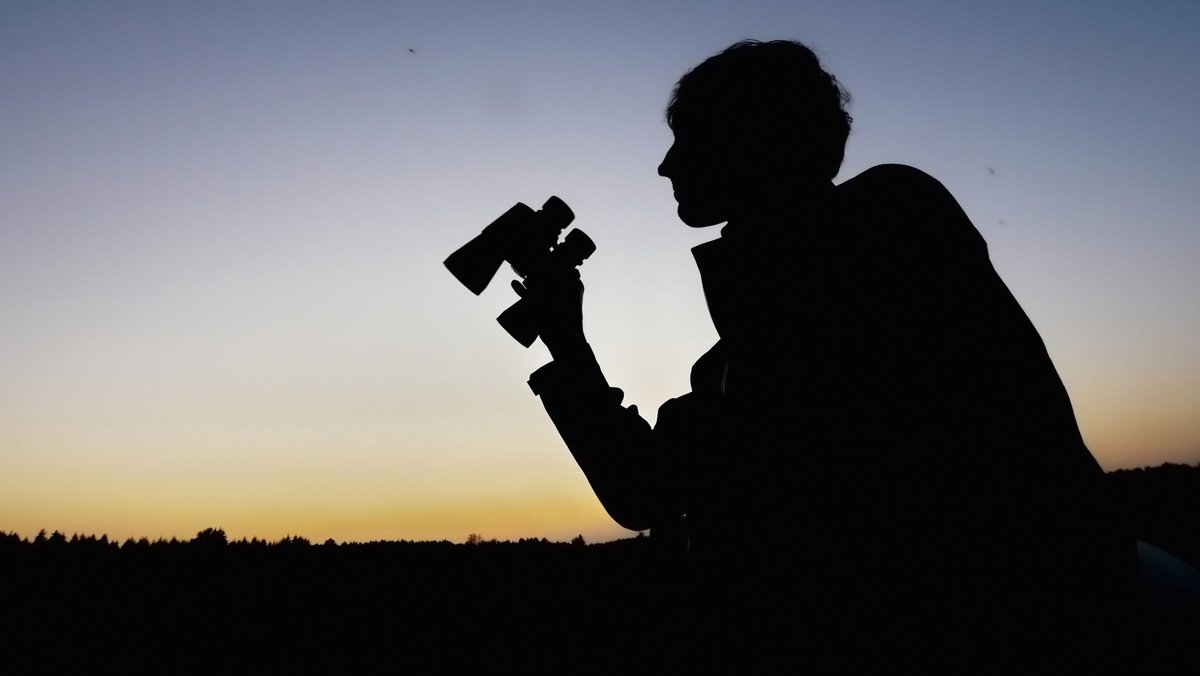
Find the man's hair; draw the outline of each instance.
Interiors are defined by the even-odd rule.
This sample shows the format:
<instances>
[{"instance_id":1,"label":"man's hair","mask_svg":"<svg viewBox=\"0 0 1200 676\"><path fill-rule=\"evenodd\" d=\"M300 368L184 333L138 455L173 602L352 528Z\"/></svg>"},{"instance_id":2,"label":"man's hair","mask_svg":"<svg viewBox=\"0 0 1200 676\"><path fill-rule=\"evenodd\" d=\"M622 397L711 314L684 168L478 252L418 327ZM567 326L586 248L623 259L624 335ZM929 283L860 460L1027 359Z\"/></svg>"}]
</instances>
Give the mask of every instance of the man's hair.
<instances>
[{"instance_id":1,"label":"man's hair","mask_svg":"<svg viewBox=\"0 0 1200 676\"><path fill-rule=\"evenodd\" d=\"M805 172L830 180L837 174L843 159L852 119L845 109L851 97L833 75L822 69L818 58L812 50L798 42L782 40L766 42L746 40L735 44L697 66L683 76L675 86L666 111L667 124L676 131L680 122L725 125L736 133L752 135L799 156L788 159L803 163Z\"/></svg>"}]
</instances>

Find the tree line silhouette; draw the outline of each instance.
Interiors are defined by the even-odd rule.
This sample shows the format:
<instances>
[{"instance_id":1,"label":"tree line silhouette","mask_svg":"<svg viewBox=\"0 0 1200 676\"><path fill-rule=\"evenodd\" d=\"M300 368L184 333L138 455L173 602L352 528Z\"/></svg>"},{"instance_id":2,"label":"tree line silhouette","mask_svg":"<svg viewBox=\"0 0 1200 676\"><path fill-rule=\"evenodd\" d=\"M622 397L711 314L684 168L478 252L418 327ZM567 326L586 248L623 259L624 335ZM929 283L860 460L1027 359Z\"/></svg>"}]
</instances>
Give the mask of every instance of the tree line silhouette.
<instances>
[{"instance_id":1,"label":"tree line silhouette","mask_svg":"<svg viewBox=\"0 0 1200 676\"><path fill-rule=\"evenodd\" d=\"M1171 552L1200 570L1200 464L1193 466L1181 464L1166 463L1157 467L1117 470L1107 474L1111 498L1117 510L1126 520L1126 529L1136 537Z\"/></svg>"},{"instance_id":2,"label":"tree line silhouette","mask_svg":"<svg viewBox=\"0 0 1200 676\"><path fill-rule=\"evenodd\" d=\"M404 540L316 544L293 534L272 542L258 538L230 540L221 528L206 528L190 539L126 539L43 531L30 538L0 530L0 576L5 580L0 625L15 672L91 668L101 664L242 671L262 668L353 671L386 668L449 671L464 666L599 673L652 666L670 668L672 642L687 638L664 636L662 619L678 609L681 596L694 592L680 581L680 562L662 556L648 536L588 545L581 535L568 543L535 538L499 541L472 532L464 542ZM1113 501L1127 517L1130 532L1200 567L1200 466L1170 465L1108 473ZM803 537L804 533L778 533L779 539Z\"/></svg>"},{"instance_id":3,"label":"tree line silhouette","mask_svg":"<svg viewBox=\"0 0 1200 676\"><path fill-rule=\"evenodd\" d=\"M272 541L257 538L230 540L221 528L207 528L189 540L133 538L120 542L101 536L41 532L31 539L0 532L0 579L6 581L0 607L0 632L9 648L11 673L95 670L100 665L199 671L297 670L351 673L381 669L438 672L469 665L576 672L558 661L594 653L591 636L628 637L636 645L648 619L626 620L618 615L616 605L646 594L652 581L646 574L649 537L588 546L580 535L571 543L534 538L503 542L475 536L469 544L446 541L383 541L315 544L300 535Z\"/></svg>"}]
</instances>

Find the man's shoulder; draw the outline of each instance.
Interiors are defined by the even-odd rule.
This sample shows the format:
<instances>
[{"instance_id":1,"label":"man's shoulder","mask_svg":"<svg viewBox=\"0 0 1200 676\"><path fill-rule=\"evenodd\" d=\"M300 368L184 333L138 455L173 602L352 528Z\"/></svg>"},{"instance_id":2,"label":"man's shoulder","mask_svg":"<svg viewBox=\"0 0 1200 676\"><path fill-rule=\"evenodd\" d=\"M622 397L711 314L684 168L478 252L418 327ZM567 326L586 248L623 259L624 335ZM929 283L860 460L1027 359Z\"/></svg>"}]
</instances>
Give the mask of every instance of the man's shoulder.
<instances>
[{"instance_id":1,"label":"man's shoulder","mask_svg":"<svg viewBox=\"0 0 1200 676\"><path fill-rule=\"evenodd\" d=\"M917 168L900 164L882 164L871 168L837 186L840 207L849 217L858 221L861 227L882 237L903 238L899 243L924 248L936 243L936 248L967 246L973 248L984 247L982 239L955 199L941 182Z\"/></svg>"},{"instance_id":2,"label":"man's shoulder","mask_svg":"<svg viewBox=\"0 0 1200 676\"><path fill-rule=\"evenodd\" d=\"M898 196L949 195L941 182L925 172L912 166L900 164L881 164L870 168L836 186L838 191L844 193L870 192L875 193L890 193Z\"/></svg>"}]
</instances>

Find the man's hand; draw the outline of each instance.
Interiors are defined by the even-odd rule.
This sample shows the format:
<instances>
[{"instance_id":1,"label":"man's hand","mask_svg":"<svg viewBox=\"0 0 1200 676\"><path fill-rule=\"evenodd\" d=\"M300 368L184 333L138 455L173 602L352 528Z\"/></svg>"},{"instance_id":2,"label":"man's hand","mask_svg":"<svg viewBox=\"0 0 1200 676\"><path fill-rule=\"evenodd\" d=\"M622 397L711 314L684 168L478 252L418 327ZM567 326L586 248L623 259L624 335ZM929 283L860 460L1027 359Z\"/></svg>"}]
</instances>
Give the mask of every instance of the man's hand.
<instances>
[{"instance_id":1,"label":"man's hand","mask_svg":"<svg viewBox=\"0 0 1200 676\"><path fill-rule=\"evenodd\" d=\"M563 359L587 346L582 325L582 298L584 289L578 269L571 268L561 271L557 270L526 279L524 285L514 280L512 288L532 305L536 315L540 337L556 360Z\"/></svg>"}]
</instances>

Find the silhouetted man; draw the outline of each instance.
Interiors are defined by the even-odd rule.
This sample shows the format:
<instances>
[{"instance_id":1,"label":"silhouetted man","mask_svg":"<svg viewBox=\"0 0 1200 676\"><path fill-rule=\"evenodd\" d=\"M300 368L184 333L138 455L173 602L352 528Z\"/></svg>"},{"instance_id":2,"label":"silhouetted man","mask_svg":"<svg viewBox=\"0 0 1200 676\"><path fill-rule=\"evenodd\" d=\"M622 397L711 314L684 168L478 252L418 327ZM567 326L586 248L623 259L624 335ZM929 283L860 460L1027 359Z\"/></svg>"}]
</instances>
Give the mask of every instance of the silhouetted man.
<instances>
[{"instance_id":1,"label":"silhouetted man","mask_svg":"<svg viewBox=\"0 0 1200 676\"><path fill-rule=\"evenodd\" d=\"M651 529L653 538L680 553L694 635L722 644L732 632L772 663L795 648L853 651L858 645L921 656L1008 651L1027 656L1047 647L1063 656L1110 630L1095 617L1121 613L1108 603L1133 561L1132 542L1116 535L1099 494L1103 474L1081 439L1068 397L1035 328L994 271L981 236L941 183L911 167L885 164L834 186L850 127L846 93L808 48L794 42L738 43L687 73L676 86L666 116L676 138L658 170L672 182L680 219L692 228L724 224L720 238L693 249L719 342L692 367L692 392L664 403L653 429L607 384L583 335L578 280L570 277L536 290L545 319L542 337L555 359L529 380L610 516L628 529Z\"/></svg>"}]
</instances>

